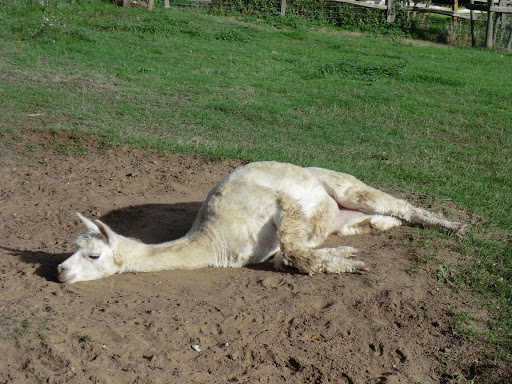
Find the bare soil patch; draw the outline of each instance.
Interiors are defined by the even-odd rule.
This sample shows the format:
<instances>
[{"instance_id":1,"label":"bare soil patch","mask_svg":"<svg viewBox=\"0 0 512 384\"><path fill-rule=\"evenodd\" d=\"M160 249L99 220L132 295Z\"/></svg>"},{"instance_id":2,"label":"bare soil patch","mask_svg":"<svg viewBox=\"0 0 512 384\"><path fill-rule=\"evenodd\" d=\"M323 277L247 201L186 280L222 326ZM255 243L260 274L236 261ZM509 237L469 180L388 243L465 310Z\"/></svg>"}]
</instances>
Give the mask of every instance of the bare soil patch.
<instances>
[{"instance_id":1,"label":"bare soil patch","mask_svg":"<svg viewBox=\"0 0 512 384\"><path fill-rule=\"evenodd\" d=\"M303 275L292 272L276 272L268 264L240 269L208 269L117 275L104 280L66 285L56 282L56 266L73 252L71 242L83 229L74 212L103 220L119 232L152 243L170 240L186 233L209 190L240 163L234 161L212 162L190 155L161 155L131 148L104 149L93 140L78 142L72 138L27 131L21 138L0 137L0 261L0 383L44 382L49 383L425 383L507 382L505 368L492 365L492 353L481 341L464 337L457 331L454 309L476 311L469 300L438 281L440 264L467 262L456 252L452 238L434 241L435 256L427 257L434 248L422 249L425 240L422 229L405 227L386 233L328 239L333 244L355 246L371 270L367 275ZM82 156L58 153L54 144L64 145L68 153L78 148ZM486 314L482 311L481 322L473 320L473 328L485 329Z\"/></svg>"}]
</instances>

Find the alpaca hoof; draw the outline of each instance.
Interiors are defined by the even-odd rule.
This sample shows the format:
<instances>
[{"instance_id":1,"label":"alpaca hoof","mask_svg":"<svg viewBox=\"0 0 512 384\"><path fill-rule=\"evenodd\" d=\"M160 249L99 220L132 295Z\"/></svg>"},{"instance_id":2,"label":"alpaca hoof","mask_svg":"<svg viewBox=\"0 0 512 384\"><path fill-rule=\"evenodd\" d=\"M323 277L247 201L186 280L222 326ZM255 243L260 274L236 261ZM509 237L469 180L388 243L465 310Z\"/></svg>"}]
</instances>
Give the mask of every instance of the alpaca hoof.
<instances>
[{"instance_id":1,"label":"alpaca hoof","mask_svg":"<svg viewBox=\"0 0 512 384\"><path fill-rule=\"evenodd\" d=\"M335 256L342 257L354 257L357 255L358 251L358 249L348 246L341 246L336 248L338 254Z\"/></svg>"},{"instance_id":2,"label":"alpaca hoof","mask_svg":"<svg viewBox=\"0 0 512 384\"><path fill-rule=\"evenodd\" d=\"M467 225L463 223L461 223L454 232L454 234L458 237L462 237L467 233L467 229L468 229Z\"/></svg>"},{"instance_id":3,"label":"alpaca hoof","mask_svg":"<svg viewBox=\"0 0 512 384\"><path fill-rule=\"evenodd\" d=\"M366 274L364 273L368 271L367 265L366 267L365 263L361 262L362 263L358 265L356 270L355 272L359 274Z\"/></svg>"}]
</instances>

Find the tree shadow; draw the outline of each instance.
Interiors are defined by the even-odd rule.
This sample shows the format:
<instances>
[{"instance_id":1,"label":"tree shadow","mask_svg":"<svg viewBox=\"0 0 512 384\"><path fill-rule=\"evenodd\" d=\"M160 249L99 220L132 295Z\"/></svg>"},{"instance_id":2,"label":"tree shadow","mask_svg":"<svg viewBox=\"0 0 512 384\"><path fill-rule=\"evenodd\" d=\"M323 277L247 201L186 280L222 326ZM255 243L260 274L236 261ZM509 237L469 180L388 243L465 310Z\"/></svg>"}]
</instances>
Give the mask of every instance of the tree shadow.
<instances>
[{"instance_id":1,"label":"tree shadow","mask_svg":"<svg viewBox=\"0 0 512 384\"><path fill-rule=\"evenodd\" d=\"M114 210L99 218L115 231L124 236L136 238L148 244L161 243L179 238L186 234L192 225L202 202L186 202L188 203L165 204L150 204L126 207ZM35 274L49 281L57 282L57 266L70 256L70 253L64 253L54 254L42 251L19 250L0 246L3 249L11 253L25 263L30 264L39 264ZM80 222L80 230L84 229Z\"/></svg>"}]
</instances>

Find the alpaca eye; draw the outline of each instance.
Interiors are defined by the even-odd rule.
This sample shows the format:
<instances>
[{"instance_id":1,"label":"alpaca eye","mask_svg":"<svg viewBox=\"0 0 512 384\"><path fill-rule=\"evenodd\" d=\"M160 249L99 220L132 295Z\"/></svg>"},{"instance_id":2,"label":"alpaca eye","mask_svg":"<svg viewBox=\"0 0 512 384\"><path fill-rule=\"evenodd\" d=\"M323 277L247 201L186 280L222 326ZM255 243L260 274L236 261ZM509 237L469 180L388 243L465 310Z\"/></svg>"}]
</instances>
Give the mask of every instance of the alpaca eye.
<instances>
[{"instance_id":1,"label":"alpaca eye","mask_svg":"<svg viewBox=\"0 0 512 384\"><path fill-rule=\"evenodd\" d=\"M100 255L89 255L88 258L92 260L95 260L99 259Z\"/></svg>"}]
</instances>

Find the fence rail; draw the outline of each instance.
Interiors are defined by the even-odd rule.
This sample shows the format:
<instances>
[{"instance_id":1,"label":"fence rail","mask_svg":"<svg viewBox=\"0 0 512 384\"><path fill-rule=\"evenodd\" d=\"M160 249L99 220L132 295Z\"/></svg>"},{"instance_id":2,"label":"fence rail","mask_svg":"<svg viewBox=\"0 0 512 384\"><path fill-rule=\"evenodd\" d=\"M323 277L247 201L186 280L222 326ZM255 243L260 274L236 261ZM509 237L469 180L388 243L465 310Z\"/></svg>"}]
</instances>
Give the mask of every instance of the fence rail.
<instances>
[{"instance_id":1,"label":"fence rail","mask_svg":"<svg viewBox=\"0 0 512 384\"><path fill-rule=\"evenodd\" d=\"M401 9L408 12L422 12L427 13L438 14L465 19L470 19L469 13L464 13L459 11L455 11L441 7L416 6L406 5L400 5ZM335 2L345 3L349 4L362 7L378 9L384 10L388 10L389 6L385 4L377 4L373 2L368 1L352 0L330 0L328 1Z\"/></svg>"}]
</instances>

